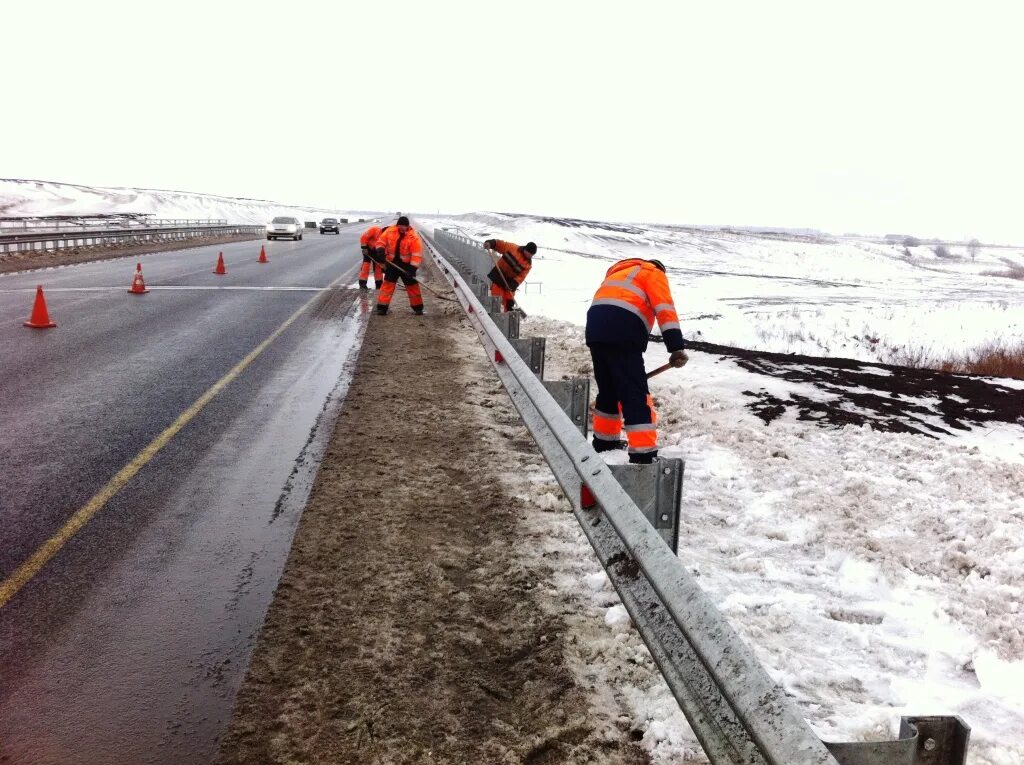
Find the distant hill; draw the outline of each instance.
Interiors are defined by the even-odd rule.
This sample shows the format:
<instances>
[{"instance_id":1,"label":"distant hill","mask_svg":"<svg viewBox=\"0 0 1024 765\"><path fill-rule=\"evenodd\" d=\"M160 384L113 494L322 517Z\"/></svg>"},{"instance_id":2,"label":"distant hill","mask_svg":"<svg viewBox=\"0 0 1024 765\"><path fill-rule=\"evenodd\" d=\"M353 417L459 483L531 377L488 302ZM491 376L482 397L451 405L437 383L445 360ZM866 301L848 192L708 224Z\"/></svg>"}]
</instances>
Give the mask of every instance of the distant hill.
<instances>
[{"instance_id":1,"label":"distant hill","mask_svg":"<svg viewBox=\"0 0 1024 765\"><path fill-rule=\"evenodd\" d=\"M0 217L127 213L150 214L158 218L224 219L232 223L266 223L276 215L290 215L311 220L327 216L340 217L371 217L380 213L372 211L341 210L290 205L272 201L229 197L181 191L111 187L96 187L47 181L16 179L0 179Z\"/></svg>"}]
</instances>

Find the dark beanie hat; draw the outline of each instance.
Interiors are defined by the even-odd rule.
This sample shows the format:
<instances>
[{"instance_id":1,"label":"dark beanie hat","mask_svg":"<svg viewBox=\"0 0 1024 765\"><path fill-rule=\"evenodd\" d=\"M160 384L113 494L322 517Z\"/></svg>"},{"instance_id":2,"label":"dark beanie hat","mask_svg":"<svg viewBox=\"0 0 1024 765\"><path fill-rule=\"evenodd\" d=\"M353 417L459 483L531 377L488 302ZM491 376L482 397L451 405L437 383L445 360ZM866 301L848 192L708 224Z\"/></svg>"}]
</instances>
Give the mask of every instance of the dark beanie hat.
<instances>
[{"instance_id":1,"label":"dark beanie hat","mask_svg":"<svg viewBox=\"0 0 1024 765\"><path fill-rule=\"evenodd\" d=\"M657 268L663 272L666 272L666 269L664 265L661 261L654 259L647 261L652 264Z\"/></svg>"},{"instance_id":2,"label":"dark beanie hat","mask_svg":"<svg viewBox=\"0 0 1024 765\"><path fill-rule=\"evenodd\" d=\"M403 225L408 226L409 224L410 226L408 217L404 216L402 216L398 218L397 225Z\"/></svg>"},{"instance_id":3,"label":"dark beanie hat","mask_svg":"<svg viewBox=\"0 0 1024 765\"><path fill-rule=\"evenodd\" d=\"M537 245L533 242L529 242L525 245L524 250L532 255L536 254L537 250Z\"/></svg>"}]
</instances>

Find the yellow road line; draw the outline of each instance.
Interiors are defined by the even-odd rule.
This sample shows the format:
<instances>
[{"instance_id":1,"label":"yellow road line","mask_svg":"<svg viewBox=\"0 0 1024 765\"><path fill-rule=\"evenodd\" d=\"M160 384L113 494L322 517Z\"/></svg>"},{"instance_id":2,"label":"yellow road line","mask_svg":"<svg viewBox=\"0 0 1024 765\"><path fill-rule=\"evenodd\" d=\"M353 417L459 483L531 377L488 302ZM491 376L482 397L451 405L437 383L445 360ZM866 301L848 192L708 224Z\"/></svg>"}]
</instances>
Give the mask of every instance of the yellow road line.
<instances>
[{"instance_id":1,"label":"yellow road line","mask_svg":"<svg viewBox=\"0 0 1024 765\"><path fill-rule=\"evenodd\" d=\"M96 494L83 506L74 513L64 526L39 547L15 572L0 583L0 608L4 607L24 585L28 583L93 516L115 495L176 435L202 410L209 401L235 379L278 337L325 292L343 281L347 277L340 277L318 293L297 310L256 348L211 387L148 445L127 464Z\"/></svg>"}]
</instances>

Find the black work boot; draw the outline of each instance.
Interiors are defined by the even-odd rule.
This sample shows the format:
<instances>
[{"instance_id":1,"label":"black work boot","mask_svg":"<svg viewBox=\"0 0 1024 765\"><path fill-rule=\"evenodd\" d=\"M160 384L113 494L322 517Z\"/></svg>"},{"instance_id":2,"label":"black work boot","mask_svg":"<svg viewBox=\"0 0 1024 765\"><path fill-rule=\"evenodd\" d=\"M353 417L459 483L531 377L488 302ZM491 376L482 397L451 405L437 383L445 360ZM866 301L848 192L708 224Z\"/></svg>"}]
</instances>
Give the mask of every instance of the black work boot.
<instances>
[{"instance_id":1,"label":"black work boot","mask_svg":"<svg viewBox=\"0 0 1024 765\"><path fill-rule=\"evenodd\" d=\"M634 453L629 454L629 463L634 464L652 464L657 458L657 451L652 452Z\"/></svg>"},{"instance_id":2,"label":"black work boot","mask_svg":"<svg viewBox=\"0 0 1024 765\"><path fill-rule=\"evenodd\" d=\"M367 281L365 280L359 280L359 289L362 290L368 290Z\"/></svg>"},{"instance_id":3,"label":"black work boot","mask_svg":"<svg viewBox=\"0 0 1024 765\"><path fill-rule=\"evenodd\" d=\"M386 305L379 304L376 306L377 314L380 315L386 315L388 311L388 306Z\"/></svg>"},{"instance_id":4,"label":"black work boot","mask_svg":"<svg viewBox=\"0 0 1024 765\"><path fill-rule=\"evenodd\" d=\"M415 306L417 307L413 307L413 312L417 315L423 315L424 311L424 307L422 306Z\"/></svg>"},{"instance_id":5,"label":"black work boot","mask_svg":"<svg viewBox=\"0 0 1024 765\"><path fill-rule=\"evenodd\" d=\"M382 287L382 282L380 281L375 281L375 285L373 289L378 290Z\"/></svg>"},{"instance_id":6,"label":"black work boot","mask_svg":"<svg viewBox=\"0 0 1024 765\"><path fill-rule=\"evenodd\" d=\"M592 443L594 450L599 453L607 451L618 450L623 450L627 448L627 443L623 440L604 440L596 438L592 438Z\"/></svg>"}]
</instances>

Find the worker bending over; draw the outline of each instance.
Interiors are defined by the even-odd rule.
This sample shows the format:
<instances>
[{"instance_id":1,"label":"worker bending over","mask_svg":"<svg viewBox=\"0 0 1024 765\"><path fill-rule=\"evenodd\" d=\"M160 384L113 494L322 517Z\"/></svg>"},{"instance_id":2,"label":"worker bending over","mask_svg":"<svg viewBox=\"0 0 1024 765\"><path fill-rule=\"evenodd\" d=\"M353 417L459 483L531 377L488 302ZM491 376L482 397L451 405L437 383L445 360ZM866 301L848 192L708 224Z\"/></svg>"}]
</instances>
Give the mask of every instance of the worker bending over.
<instances>
[{"instance_id":1,"label":"worker bending over","mask_svg":"<svg viewBox=\"0 0 1024 765\"><path fill-rule=\"evenodd\" d=\"M593 421L593 448L599 452L628 446L629 462L647 464L653 462L658 453L656 417L648 387L643 357L656 318L672 364L679 367L686 363L683 339L664 267L660 261L635 258L618 262L609 269L588 310L586 328L586 342L590 349L598 390ZM620 440L624 422L628 444Z\"/></svg>"},{"instance_id":2,"label":"worker bending over","mask_svg":"<svg viewBox=\"0 0 1024 765\"><path fill-rule=\"evenodd\" d=\"M369 276L372 263L375 282L375 289L380 289L383 281L383 264L375 259L375 250L376 242L387 227L383 229L377 226L372 226L360 237L360 242L362 254L362 263L359 275L359 288L364 290L368 289L367 283Z\"/></svg>"},{"instance_id":3,"label":"worker bending over","mask_svg":"<svg viewBox=\"0 0 1024 765\"><path fill-rule=\"evenodd\" d=\"M515 306L514 296L517 288L522 284L532 267L532 257L537 253L537 244L530 242L523 246L497 239L489 239L484 242L483 248L501 253L501 257L489 273L488 278L491 282L490 295L502 298L503 311L511 311Z\"/></svg>"},{"instance_id":4,"label":"worker bending over","mask_svg":"<svg viewBox=\"0 0 1024 765\"><path fill-rule=\"evenodd\" d=\"M377 313L386 316L398 279L401 278L406 288L410 305L417 315L423 314L424 306L420 286L416 278L416 273L422 262L422 243L417 232L411 227L407 216L400 216L396 225L386 228L375 244L375 256L377 260L385 262L383 284L378 295Z\"/></svg>"}]
</instances>

